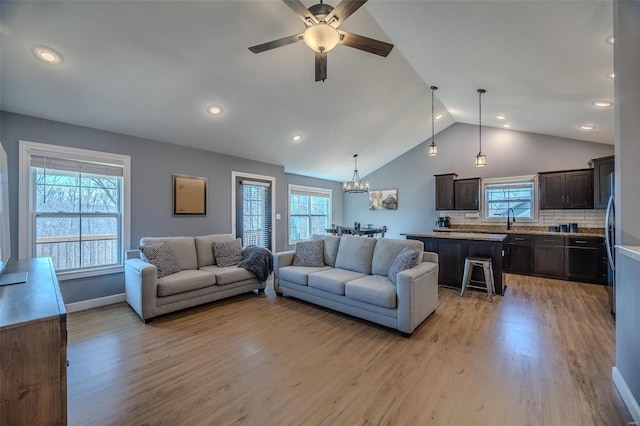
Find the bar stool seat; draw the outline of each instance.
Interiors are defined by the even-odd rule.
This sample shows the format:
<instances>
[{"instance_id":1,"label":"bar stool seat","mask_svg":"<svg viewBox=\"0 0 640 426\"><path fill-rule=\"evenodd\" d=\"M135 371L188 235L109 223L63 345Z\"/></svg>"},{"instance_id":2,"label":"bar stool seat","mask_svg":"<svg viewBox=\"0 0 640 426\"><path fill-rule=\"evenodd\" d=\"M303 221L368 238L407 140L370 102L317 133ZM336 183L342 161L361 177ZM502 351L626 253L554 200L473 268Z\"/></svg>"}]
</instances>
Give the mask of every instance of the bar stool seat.
<instances>
[{"instance_id":1,"label":"bar stool seat","mask_svg":"<svg viewBox=\"0 0 640 426\"><path fill-rule=\"evenodd\" d=\"M487 291L489 300L492 302L492 297L495 293L495 286L493 278L492 259L490 258L476 257L466 257L465 262L464 273L462 283L461 297L464 296L465 290L468 288L478 289ZM471 280L474 267L482 267L484 274L484 281ZM484 286L473 285L470 283L480 284L484 284Z\"/></svg>"}]
</instances>

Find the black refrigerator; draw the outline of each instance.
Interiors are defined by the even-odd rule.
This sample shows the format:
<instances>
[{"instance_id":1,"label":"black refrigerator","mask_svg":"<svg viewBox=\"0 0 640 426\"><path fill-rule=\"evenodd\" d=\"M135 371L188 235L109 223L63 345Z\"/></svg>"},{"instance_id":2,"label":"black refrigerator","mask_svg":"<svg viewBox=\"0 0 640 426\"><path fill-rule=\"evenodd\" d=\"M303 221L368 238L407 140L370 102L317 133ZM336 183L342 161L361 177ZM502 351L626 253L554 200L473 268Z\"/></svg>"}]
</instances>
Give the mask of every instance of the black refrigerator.
<instances>
[{"instance_id":1,"label":"black refrigerator","mask_svg":"<svg viewBox=\"0 0 640 426\"><path fill-rule=\"evenodd\" d=\"M606 212L605 223L605 247L607 252L608 280L609 305L612 313L615 317L616 308L615 303L615 292L616 287L615 278L615 203L614 198L615 180L614 173L607 176L607 186L609 194L609 199Z\"/></svg>"}]
</instances>

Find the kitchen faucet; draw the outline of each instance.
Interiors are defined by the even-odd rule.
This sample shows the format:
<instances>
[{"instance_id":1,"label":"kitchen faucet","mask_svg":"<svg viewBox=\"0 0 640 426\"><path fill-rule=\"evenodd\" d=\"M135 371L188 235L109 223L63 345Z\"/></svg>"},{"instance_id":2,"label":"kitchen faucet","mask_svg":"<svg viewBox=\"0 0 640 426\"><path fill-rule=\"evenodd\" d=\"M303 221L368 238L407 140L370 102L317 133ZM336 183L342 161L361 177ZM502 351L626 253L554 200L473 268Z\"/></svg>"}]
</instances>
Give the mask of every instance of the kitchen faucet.
<instances>
[{"instance_id":1,"label":"kitchen faucet","mask_svg":"<svg viewBox=\"0 0 640 426\"><path fill-rule=\"evenodd\" d=\"M508 208L507 215L507 230L510 230L511 228L511 224L516 222L515 215L513 208ZM512 214L512 216L513 222L512 222L509 220L510 216L509 217L509 212L513 213Z\"/></svg>"}]
</instances>

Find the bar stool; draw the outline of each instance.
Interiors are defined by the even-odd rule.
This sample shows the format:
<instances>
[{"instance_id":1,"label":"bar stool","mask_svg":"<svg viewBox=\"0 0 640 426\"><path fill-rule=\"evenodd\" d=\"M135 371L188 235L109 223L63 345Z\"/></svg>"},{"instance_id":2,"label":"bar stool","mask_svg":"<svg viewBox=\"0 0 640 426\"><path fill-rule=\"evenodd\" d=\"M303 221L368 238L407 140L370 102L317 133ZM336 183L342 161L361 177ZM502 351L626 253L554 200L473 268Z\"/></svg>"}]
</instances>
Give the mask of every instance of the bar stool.
<instances>
[{"instance_id":1,"label":"bar stool","mask_svg":"<svg viewBox=\"0 0 640 426\"><path fill-rule=\"evenodd\" d=\"M492 259L490 258L474 257L467 257L465 260L465 266L462 284L461 297L464 296L465 290L468 288L472 288L486 290L488 294L489 301L492 302L492 297L495 293L495 286L493 278ZM484 282L471 279L473 271L473 267L482 267L484 274ZM484 287L472 285L470 284L473 283L484 284Z\"/></svg>"}]
</instances>

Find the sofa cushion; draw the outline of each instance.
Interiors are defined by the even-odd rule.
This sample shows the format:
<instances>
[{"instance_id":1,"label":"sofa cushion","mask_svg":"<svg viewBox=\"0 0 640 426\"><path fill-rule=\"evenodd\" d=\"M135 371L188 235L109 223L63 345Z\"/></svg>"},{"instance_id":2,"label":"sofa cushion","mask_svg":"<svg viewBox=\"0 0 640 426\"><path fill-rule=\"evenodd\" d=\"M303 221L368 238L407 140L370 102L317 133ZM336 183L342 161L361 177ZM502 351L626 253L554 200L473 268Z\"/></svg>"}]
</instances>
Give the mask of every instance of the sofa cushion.
<instances>
[{"instance_id":1,"label":"sofa cushion","mask_svg":"<svg viewBox=\"0 0 640 426\"><path fill-rule=\"evenodd\" d=\"M335 267L349 270L366 274L371 274L372 261L373 253L377 240L373 238L358 236L347 236L341 236L341 238L336 259Z\"/></svg>"},{"instance_id":2,"label":"sofa cushion","mask_svg":"<svg viewBox=\"0 0 640 426\"><path fill-rule=\"evenodd\" d=\"M216 266L225 267L237 265L242 259L242 247L241 238L234 239L236 240L225 242L213 242L213 250Z\"/></svg>"},{"instance_id":3,"label":"sofa cushion","mask_svg":"<svg viewBox=\"0 0 640 426\"><path fill-rule=\"evenodd\" d=\"M196 247L198 268L215 264L215 260L213 252L213 242L227 242L236 240L232 234L211 234L213 235L199 236L195 236L195 243Z\"/></svg>"},{"instance_id":4,"label":"sofa cushion","mask_svg":"<svg viewBox=\"0 0 640 426\"><path fill-rule=\"evenodd\" d=\"M301 242L296 243L295 252L293 262L293 266L297 266L318 267L325 266L324 261L324 240L313 240L315 241Z\"/></svg>"},{"instance_id":5,"label":"sofa cushion","mask_svg":"<svg viewBox=\"0 0 640 426\"><path fill-rule=\"evenodd\" d=\"M216 285L225 285L249 279L256 279L256 275L243 268L235 266L221 267L214 265L209 265L200 269L204 271L213 273L216 278Z\"/></svg>"},{"instance_id":6,"label":"sofa cushion","mask_svg":"<svg viewBox=\"0 0 640 426\"><path fill-rule=\"evenodd\" d=\"M286 267L279 267L279 275L280 279L304 286L308 285L308 278L310 274L321 271L331 269L329 266L319 267L288 266Z\"/></svg>"},{"instance_id":7,"label":"sofa cushion","mask_svg":"<svg viewBox=\"0 0 640 426\"><path fill-rule=\"evenodd\" d=\"M155 266L157 270L157 277L159 278L179 272L180 268L174 254L170 248L166 243L161 243L159 244L153 244L146 246L140 246L139 248L142 260Z\"/></svg>"},{"instance_id":8,"label":"sofa cushion","mask_svg":"<svg viewBox=\"0 0 640 426\"><path fill-rule=\"evenodd\" d=\"M216 284L216 276L210 272L192 269L194 270L184 270L168 276L163 277L158 279L157 288L157 295L160 297L173 295L203 288Z\"/></svg>"},{"instance_id":9,"label":"sofa cushion","mask_svg":"<svg viewBox=\"0 0 640 426\"><path fill-rule=\"evenodd\" d=\"M178 265L181 270L190 269L197 269L197 257L194 237L145 237L140 240L140 245L145 246L153 244L157 244L165 242L171 249L177 260Z\"/></svg>"},{"instance_id":10,"label":"sofa cushion","mask_svg":"<svg viewBox=\"0 0 640 426\"><path fill-rule=\"evenodd\" d=\"M375 275L380 275L387 276L391 265L394 261L399 253L406 247L416 251L419 253L418 263L422 262L422 254L424 249L424 245L421 241L413 240L407 240L382 238L377 240L373 255L372 264L372 269L371 273Z\"/></svg>"},{"instance_id":11,"label":"sofa cushion","mask_svg":"<svg viewBox=\"0 0 640 426\"><path fill-rule=\"evenodd\" d=\"M341 238L340 236L330 235L314 235L313 238L315 241L320 239L324 241L324 264L334 267Z\"/></svg>"},{"instance_id":12,"label":"sofa cushion","mask_svg":"<svg viewBox=\"0 0 640 426\"><path fill-rule=\"evenodd\" d=\"M375 275L371 275L348 282L345 287L345 296L351 299L387 308L396 308L397 303L396 286L386 277Z\"/></svg>"},{"instance_id":13,"label":"sofa cushion","mask_svg":"<svg viewBox=\"0 0 640 426\"><path fill-rule=\"evenodd\" d=\"M310 274L308 280L308 286L336 294L341 295L345 295L345 284L348 282L365 276L365 274L348 270L337 268L332 268L327 270Z\"/></svg>"},{"instance_id":14,"label":"sofa cushion","mask_svg":"<svg viewBox=\"0 0 640 426\"><path fill-rule=\"evenodd\" d=\"M394 283L392 284L397 284L397 274L405 270L412 268L418 264L419 253L416 251L405 247L397 256L390 267L388 273L388 278Z\"/></svg>"}]
</instances>

